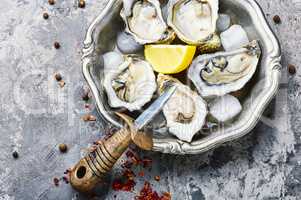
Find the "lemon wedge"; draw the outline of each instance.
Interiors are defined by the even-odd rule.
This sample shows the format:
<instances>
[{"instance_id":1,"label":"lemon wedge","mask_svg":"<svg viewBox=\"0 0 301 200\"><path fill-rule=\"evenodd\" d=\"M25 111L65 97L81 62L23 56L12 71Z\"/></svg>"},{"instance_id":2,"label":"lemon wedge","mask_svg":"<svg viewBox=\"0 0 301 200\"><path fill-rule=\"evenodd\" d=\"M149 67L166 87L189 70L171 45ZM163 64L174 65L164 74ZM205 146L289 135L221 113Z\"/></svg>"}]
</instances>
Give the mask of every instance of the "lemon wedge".
<instances>
[{"instance_id":1,"label":"lemon wedge","mask_svg":"<svg viewBox=\"0 0 301 200\"><path fill-rule=\"evenodd\" d=\"M191 63L194 56L196 50L196 46L182 45L145 45L145 49L144 51L146 60L151 64L154 70L154 71L165 74L173 74L178 73L186 69Z\"/></svg>"}]
</instances>

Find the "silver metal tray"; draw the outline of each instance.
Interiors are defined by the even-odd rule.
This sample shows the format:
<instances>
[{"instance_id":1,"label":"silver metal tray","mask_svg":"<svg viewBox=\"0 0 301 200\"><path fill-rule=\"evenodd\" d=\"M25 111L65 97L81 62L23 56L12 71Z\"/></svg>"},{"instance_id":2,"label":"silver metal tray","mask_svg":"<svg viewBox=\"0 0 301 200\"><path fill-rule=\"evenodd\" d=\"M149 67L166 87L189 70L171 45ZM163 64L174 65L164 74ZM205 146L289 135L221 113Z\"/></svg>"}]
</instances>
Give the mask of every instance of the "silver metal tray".
<instances>
[{"instance_id":1,"label":"silver metal tray","mask_svg":"<svg viewBox=\"0 0 301 200\"><path fill-rule=\"evenodd\" d=\"M239 116L232 124L212 130L207 136L196 136L191 143L183 142L168 134L164 137L158 137L154 134L154 145L153 150L165 153L182 154L195 154L207 151L224 143L230 141L240 138L250 132L254 127L260 118L267 105L277 92L281 73L280 74L281 67L280 63L281 57L280 47L277 39L269 27L261 9L257 3L253 0L220 0L220 12L229 14L236 22L244 27L248 34L250 40L256 39L260 40L262 51L262 57L256 73L250 82L248 88L248 93L242 101L243 107L243 111ZM105 120L118 127L122 126L120 121L114 114L108 104L107 99L101 84L103 74L102 66L99 62L100 55L115 48L116 34L124 28L119 14L122 4L122 0L110 0L104 9L91 24L88 29L84 43L83 56L83 74L90 87L95 99L97 108Z\"/></svg>"}]
</instances>

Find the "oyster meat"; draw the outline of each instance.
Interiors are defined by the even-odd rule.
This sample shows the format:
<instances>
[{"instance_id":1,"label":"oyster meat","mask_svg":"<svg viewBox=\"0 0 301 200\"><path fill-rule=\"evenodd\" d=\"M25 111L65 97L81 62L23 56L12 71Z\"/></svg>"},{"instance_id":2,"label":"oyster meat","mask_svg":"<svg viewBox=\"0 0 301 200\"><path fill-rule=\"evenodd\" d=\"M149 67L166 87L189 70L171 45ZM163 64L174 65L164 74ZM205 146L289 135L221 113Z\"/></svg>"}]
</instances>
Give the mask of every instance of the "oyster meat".
<instances>
[{"instance_id":1,"label":"oyster meat","mask_svg":"<svg viewBox=\"0 0 301 200\"><path fill-rule=\"evenodd\" d=\"M150 101L157 87L154 73L150 64L144 60L134 56L127 56L122 64L116 70L112 70L105 74L103 85L108 97L108 101L110 106L116 108L124 107L130 111L140 110L146 103Z\"/></svg>"},{"instance_id":2,"label":"oyster meat","mask_svg":"<svg viewBox=\"0 0 301 200\"><path fill-rule=\"evenodd\" d=\"M157 0L135 0L137 1L129 0L124 0L124 5L127 5L121 11L121 15L126 25L126 32L132 34L134 38L137 42L141 44L154 43L162 43L172 41L175 37L174 33L167 25L163 19L159 1ZM126 11L130 6L131 12Z\"/></svg>"},{"instance_id":3,"label":"oyster meat","mask_svg":"<svg viewBox=\"0 0 301 200\"><path fill-rule=\"evenodd\" d=\"M187 86L183 84L178 80L167 75L159 74L157 80L159 87L159 91L162 92L164 87L167 83L170 84L176 84L177 88L175 92L170 98L166 104L163 108L163 113L166 119L169 132L174 135L181 140L188 142L191 142L192 138L197 132L201 130L204 124L207 113L207 107L206 103L197 93L193 91Z\"/></svg>"},{"instance_id":4,"label":"oyster meat","mask_svg":"<svg viewBox=\"0 0 301 200\"><path fill-rule=\"evenodd\" d=\"M201 45L211 40L215 34L216 30L216 24L218 17L218 0L172 0L169 2L168 17L167 22L169 26L173 28L178 37L183 41L189 44L197 45ZM219 41L218 45L220 45L220 39Z\"/></svg>"},{"instance_id":5,"label":"oyster meat","mask_svg":"<svg viewBox=\"0 0 301 200\"><path fill-rule=\"evenodd\" d=\"M208 54L199 56L193 61L191 66L188 71L188 77L194 84L203 98L204 97L215 96L222 96L228 93L241 89L251 78L255 72L257 67L258 62L261 54L261 50L258 42L254 40L244 47L233 51L227 52L220 52L213 54Z\"/></svg>"}]
</instances>

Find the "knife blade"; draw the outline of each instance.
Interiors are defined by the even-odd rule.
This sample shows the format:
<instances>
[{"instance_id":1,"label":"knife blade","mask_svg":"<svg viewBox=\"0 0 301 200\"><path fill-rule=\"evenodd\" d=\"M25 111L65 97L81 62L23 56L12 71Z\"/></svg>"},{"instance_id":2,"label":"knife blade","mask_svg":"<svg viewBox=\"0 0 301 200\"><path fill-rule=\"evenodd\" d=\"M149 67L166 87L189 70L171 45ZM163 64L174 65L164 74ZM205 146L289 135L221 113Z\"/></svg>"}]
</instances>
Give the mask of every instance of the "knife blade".
<instances>
[{"instance_id":1,"label":"knife blade","mask_svg":"<svg viewBox=\"0 0 301 200\"><path fill-rule=\"evenodd\" d=\"M176 90L176 86L175 85L171 85L171 86L165 88L165 90L162 95L153 102L138 118L134 121L134 125L137 130L140 130L152 120L162 109L165 104L168 100L173 94Z\"/></svg>"}]
</instances>

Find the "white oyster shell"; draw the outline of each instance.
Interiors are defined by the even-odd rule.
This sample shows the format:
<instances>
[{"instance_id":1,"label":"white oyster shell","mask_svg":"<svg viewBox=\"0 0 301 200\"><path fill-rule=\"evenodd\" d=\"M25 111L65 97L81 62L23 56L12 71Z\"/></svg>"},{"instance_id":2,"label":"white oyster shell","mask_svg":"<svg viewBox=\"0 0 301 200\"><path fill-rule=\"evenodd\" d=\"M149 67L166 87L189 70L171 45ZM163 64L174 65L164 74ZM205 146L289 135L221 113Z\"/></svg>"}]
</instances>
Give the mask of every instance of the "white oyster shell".
<instances>
[{"instance_id":1,"label":"white oyster shell","mask_svg":"<svg viewBox=\"0 0 301 200\"><path fill-rule=\"evenodd\" d=\"M141 44L156 43L161 43L168 42L174 39L175 35L173 31L169 29L162 16L162 12L160 6L159 0L138 0L134 1L130 0L124 0L124 8L122 9L120 14L124 21L126 25L125 31L131 34L137 42ZM131 9L129 14L129 8Z\"/></svg>"},{"instance_id":2,"label":"white oyster shell","mask_svg":"<svg viewBox=\"0 0 301 200\"><path fill-rule=\"evenodd\" d=\"M175 92L170 98L166 104L163 108L163 113L166 119L169 132L174 135L181 140L188 142L191 142L194 135L201 130L204 124L207 113L207 107L206 103L197 93L193 91L187 86L181 83L177 80L167 75L159 74L158 79L158 83L161 88L165 81L171 81L177 86L177 90Z\"/></svg>"},{"instance_id":3,"label":"white oyster shell","mask_svg":"<svg viewBox=\"0 0 301 200\"><path fill-rule=\"evenodd\" d=\"M219 53L201 55L194 59L188 71L188 75L189 79L193 82L201 96L205 97L216 96L222 96L228 93L241 89L252 77L256 70L261 52L258 42L254 40L246 46L242 48L233 51L227 52L217 52Z\"/></svg>"},{"instance_id":4,"label":"white oyster shell","mask_svg":"<svg viewBox=\"0 0 301 200\"><path fill-rule=\"evenodd\" d=\"M209 108L211 116L216 120L220 122L227 122L231 120L235 117L242 111L242 107L238 99L235 97L231 95L228 94L221 97L218 97L212 101L209 105Z\"/></svg>"},{"instance_id":5,"label":"white oyster shell","mask_svg":"<svg viewBox=\"0 0 301 200\"><path fill-rule=\"evenodd\" d=\"M170 0L169 4L167 24L172 27L175 32L180 39L188 44L192 44L197 45L205 43L212 38L216 31L216 24L218 17L218 7L219 5L218 0Z\"/></svg>"},{"instance_id":6,"label":"white oyster shell","mask_svg":"<svg viewBox=\"0 0 301 200\"><path fill-rule=\"evenodd\" d=\"M146 103L150 101L157 87L154 73L150 64L144 60L133 56L128 56L125 60L116 70L112 70L106 73L104 78L103 85L107 94L108 98L108 102L111 107L116 108L124 107L130 111L140 110Z\"/></svg>"}]
</instances>

